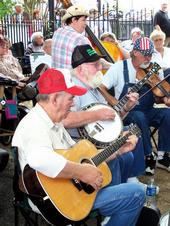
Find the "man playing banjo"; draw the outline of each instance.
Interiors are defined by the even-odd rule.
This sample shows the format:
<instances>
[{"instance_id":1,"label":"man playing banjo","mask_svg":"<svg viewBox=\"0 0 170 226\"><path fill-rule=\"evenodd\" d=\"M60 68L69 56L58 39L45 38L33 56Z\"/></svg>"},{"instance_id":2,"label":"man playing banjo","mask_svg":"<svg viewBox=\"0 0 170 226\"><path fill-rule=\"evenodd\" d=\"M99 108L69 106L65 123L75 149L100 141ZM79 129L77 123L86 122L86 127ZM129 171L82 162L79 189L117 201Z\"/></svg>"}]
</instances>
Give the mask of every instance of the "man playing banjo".
<instances>
[{"instance_id":1,"label":"man playing banjo","mask_svg":"<svg viewBox=\"0 0 170 226\"><path fill-rule=\"evenodd\" d=\"M88 124L95 123L90 135L84 137L90 140L98 147L103 147L103 142L100 142L100 140L106 139L116 132L116 131L120 129L118 136L119 136L122 130L122 126L121 119L118 119L120 125L115 124L117 128L112 127L107 130L103 132L104 124L101 124L102 122L108 124L108 126L118 118L116 111L112 108L108 106L106 100L98 90L97 87L99 87L101 83L103 74L101 72L102 66L100 60L101 56L99 56L93 48L89 45L79 45L74 49L72 57L72 65L73 69L72 74L72 78L75 84L80 85L88 90L84 96L80 97L75 97L75 105L71 112L68 114L67 118L63 121L65 128L70 129L70 133L73 138L79 139L80 137L77 129L84 126ZM120 167L116 168L116 170L120 170L121 178L115 177L114 180L115 184L127 181L127 178L131 177L135 177L142 174L145 168L144 161L143 148L140 138L138 144L134 152L132 153L128 153L118 158L119 160ZM126 104L122 109L120 113L121 117L125 116L127 113L127 109L131 109L136 103L138 99L138 93L132 93L128 95L129 99ZM94 103L100 104L100 107L90 110L90 106L85 112L81 109L87 106L94 105ZM94 138L93 134L97 133L97 137L100 137L98 142L93 142L95 137ZM114 168L115 163L108 163ZM113 135L113 140L109 140L111 143L115 138ZM88 133L89 128L87 128ZM108 142L106 145L110 144ZM136 156L134 161L134 156Z\"/></svg>"}]
</instances>

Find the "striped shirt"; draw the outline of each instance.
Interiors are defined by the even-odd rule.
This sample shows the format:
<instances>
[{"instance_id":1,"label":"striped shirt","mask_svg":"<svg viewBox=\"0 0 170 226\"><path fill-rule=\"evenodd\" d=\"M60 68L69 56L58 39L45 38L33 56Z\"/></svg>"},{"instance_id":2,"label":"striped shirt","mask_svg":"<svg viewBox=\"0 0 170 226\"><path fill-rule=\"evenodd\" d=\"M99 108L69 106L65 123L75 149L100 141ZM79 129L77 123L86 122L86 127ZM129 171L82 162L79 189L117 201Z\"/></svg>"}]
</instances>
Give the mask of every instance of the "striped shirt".
<instances>
[{"instance_id":1,"label":"striped shirt","mask_svg":"<svg viewBox=\"0 0 170 226\"><path fill-rule=\"evenodd\" d=\"M52 54L52 67L55 68L66 68L71 69L71 59L74 48L78 45L90 44L91 45L89 40L88 39L88 38L74 30L71 26L65 26L56 30L53 37Z\"/></svg>"}]
</instances>

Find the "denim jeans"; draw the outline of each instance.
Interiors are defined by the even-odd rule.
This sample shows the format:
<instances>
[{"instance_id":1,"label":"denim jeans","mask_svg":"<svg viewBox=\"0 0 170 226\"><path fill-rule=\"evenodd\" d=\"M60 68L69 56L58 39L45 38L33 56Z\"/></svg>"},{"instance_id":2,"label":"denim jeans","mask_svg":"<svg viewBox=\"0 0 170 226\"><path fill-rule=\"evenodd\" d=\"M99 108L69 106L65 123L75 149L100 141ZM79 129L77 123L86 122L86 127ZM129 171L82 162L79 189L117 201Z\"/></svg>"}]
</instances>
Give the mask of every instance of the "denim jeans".
<instances>
[{"instance_id":1,"label":"denim jeans","mask_svg":"<svg viewBox=\"0 0 170 226\"><path fill-rule=\"evenodd\" d=\"M158 149L159 151L163 151L170 152L170 142L169 135L168 131L170 127L170 109L168 108L155 108L153 107L146 110L140 111L134 111L132 110L129 114L126 119L126 123L132 122L132 121L137 123L140 128L142 132L143 143L144 147L145 155L151 154L152 150L152 146L151 142L150 133L149 127L153 127L158 128Z\"/></svg>"},{"instance_id":2,"label":"denim jeans","mask_svg":"<svg viewBox=\"0 0 170 226\"><path fill-rule=\"evenodd\" d=\"M134 161L134 157L133 152L129 152L124 154L123 154L118 158L120 167L121 177L121 183L125 183L130 176L131 178L132 172ZM115 173L112 170L111 168L112 173Z\"/></svg>"},{"instance_id":3,"label":"denim jeans","mask_svg":"<svg viewBox=\"0 0 170 226\"><path fill-rule=\"evenodd\" d=\"M100 213L105 216L110 216L110 218L106 225L107 226L135 226L137 220L141 210L145 201L145 193L144 188L142 185L133 183L123 183L121 184L112 186L112 185L106 187L100 190L97 195L93 208L94 209L99 209Z\"/></svg>"},{"instance_id":4,"label":"denim jeans","mask_svg":"<svg viewBox=\"0 0 170 226\"><path fill-rule=\"evenodd\" d=\"M143 141L142 137L140 137L137 144L135 148L132 152L134 159L130 174L129 178L130 177L136 177L143 174L145 171L145 157L144 152Z\"/></svg>"},{"instance_id":5,"label":"denim jeans","mask_svg":"<svg viewBox=\"0 0 170 226\"><path fill-rule=\"evenodd\" d=\"M112 172L112 179L111 184L113 185L117 185L121 183L125 183L130 176L131 174L132 167L134 162L134 158L132 152L127 152L129 153L126 153L113 160L112 160L107 163L109 167L111 172Z\"/></svg>"}]
</instances>

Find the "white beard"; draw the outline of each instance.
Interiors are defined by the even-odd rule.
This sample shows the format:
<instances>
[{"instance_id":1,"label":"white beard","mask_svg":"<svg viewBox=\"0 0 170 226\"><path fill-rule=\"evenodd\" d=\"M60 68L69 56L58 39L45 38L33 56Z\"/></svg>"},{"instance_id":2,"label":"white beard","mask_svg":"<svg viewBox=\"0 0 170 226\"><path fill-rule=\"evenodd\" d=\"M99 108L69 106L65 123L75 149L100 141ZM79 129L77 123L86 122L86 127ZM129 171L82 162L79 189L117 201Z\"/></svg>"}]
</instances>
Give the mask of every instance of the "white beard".
<instances>
[{"instance_id":1,"label":"white beard","mask_svg":"<svg viewBox=\"0 0 170 226\"><path fill-rule=\"evenodd\" d=\"M147 63L142 63L140 66L140 68L145 69L149 67L150 63L151 62Z\"/></svg>"},{"instance_id":2,"label":"white beard","mask_svg":"<svg viewBox=\"0 0 170 226\"><path fill-rule=\"evenodd\" d=\"M93 77L92 79L88 81L88 85L92 88L94 89L98 87L102 84L102 79L103 75L101 71L98 71Z\"/></svg>"}]
</instances>

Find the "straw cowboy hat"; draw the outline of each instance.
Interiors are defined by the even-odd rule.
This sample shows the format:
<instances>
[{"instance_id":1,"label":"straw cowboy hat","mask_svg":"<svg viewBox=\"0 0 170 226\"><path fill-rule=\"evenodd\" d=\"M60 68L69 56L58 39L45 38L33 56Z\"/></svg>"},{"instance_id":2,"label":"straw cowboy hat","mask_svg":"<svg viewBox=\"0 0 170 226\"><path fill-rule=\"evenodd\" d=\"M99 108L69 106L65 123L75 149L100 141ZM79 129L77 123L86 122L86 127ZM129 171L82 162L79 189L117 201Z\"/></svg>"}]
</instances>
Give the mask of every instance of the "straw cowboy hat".
<instances>
[{"instance_id":1,"label":"straw cowboy hat","mask_svg":"<svg viewBox=\"0 0 170 226\"><path fill-rule=\"evenodd\" d=\"M74 5L70 7L66 10L66 11L65 15L62 17L62 21L64 22L68 19L72 17L79 16L89 16L89 13L83 6L79 5Z\"/></svg>"}]
</instances>

